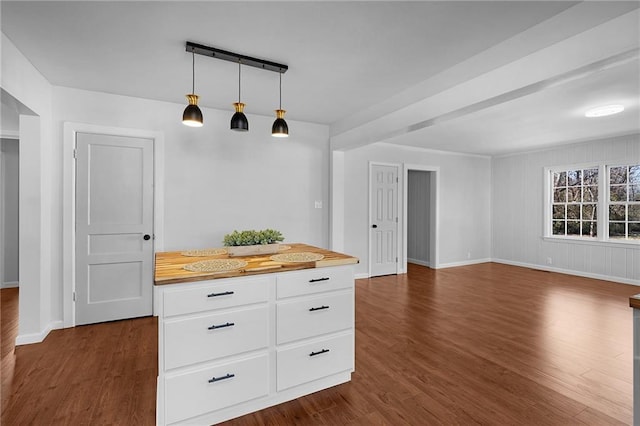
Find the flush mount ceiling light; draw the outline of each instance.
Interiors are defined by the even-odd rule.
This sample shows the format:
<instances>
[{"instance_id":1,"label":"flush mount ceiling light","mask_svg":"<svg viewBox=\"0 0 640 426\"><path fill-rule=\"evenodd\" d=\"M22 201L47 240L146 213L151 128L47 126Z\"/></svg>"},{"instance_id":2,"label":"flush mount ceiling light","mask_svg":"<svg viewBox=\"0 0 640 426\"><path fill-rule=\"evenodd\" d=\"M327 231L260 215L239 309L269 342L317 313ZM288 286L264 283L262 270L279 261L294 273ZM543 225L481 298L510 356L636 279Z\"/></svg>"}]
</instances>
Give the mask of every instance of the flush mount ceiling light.
<instances>
[{"instance_id":1,"label":"flush mount ceiling light","mask_svg":"<svg viewBox=\"0 0 640 426\"><path fill-rule=\"evenodd\" d=\"M592 118L599 117L603 117L613 115L621 112L624 110L624 106L617 104L612 105L607 105L595 107L590 109L585 112L585 117Z\"/></svg>"},{"instance_id":2,"label":"flush mount ceiling light","mask_svg":"<svg viewBox=\"0 0 640 426\"><path fill-rule=\"evenodd\" d=\"M284 118L286 111L282 109L282 74L280 74L279 103L279 109L275 110L277 117L272 126L272 136L277 137L288 137L288 126Z\"/></svg>"},{"instance_id":3,"label":"flush mount ceiling light","mask_svg":"<svg viewBox=\"0 0 640 426\"><path fill-rule=\"evenodd\" d=\"M238 102L233 103L235 110L235 112L231 119L230 125L230 129L236 131L248 131L248 120L243 112L245 104L241 102L241 63L239 60L238 65Z\"/></svg>"},{"instance_id":4,"label":"flush mount ceiling light","mask_svg":"<svg viewBox=\"0 0 640 426\"><path fill-rule=\"evenodd\" d=\"M276 114L277 118L272 127L272 135L276 136L285 137L288 135L288 128L284 118L285 111L281 109L281 75L288 70L288 66L270 61L256 58L188 41L186 43L186 50L194 55L197 54L227 61L233 62L238 64L238 102L233 103L235 111L230 124L230 129L238 131L248 131L248 121L243 111L245 105L241 101L240 97L241 83L241 65L247 65L269 71L280 73L280 109L276 110ZM202 115L197 105L198 95L187 95L190 104L185 111L185 116L193 105L199 114L199 126L202 126ZM188 125L196 125L187 123L183 117L183 122ZM195 70L193 72L195 81Z\"/></svg>"},{"instance_id":5,"label":"flush mount ceiling light","mask_svg":"<svg viewBox=\"0 0 640 426\"><path fill-rule=\"evenodd\" d=\"M202 113L198 106L198 102L199 96L195 94L195 55L196 54L192 53L192 89L191 93L186 95L188 100L189 104L185 109L183 113L183 117L182 122L186 125L192 127L203 127L203 118Z\"/></svg>"}]
</instances>

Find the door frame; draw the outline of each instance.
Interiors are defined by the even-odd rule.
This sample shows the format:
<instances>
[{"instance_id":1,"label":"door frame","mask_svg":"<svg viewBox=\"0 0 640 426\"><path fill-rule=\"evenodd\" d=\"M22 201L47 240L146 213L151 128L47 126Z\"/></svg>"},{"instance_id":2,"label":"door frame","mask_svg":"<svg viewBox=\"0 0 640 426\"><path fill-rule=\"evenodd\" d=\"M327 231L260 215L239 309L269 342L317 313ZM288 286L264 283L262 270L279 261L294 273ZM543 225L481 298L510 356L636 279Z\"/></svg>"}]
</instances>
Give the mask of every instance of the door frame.
<instances>
[{"instance_id":1,"label":"door frame","mask_svg":"<svg viewBox=\"0 0 640 426\"><path fill-rule=\"evenodd\" d=\"M5 288L4 275L5 269L4 254L5 215L5 207L4 203L5 191L5 160L6 158L0 149L0 288ZM0 139L16 140L19 145L19 136L18 132L2 131L0 128ZM19 215L17 220L20 220ZM19 236L18 238L18 245L19 243Z\"/></svg>"},{"instance_id":2,"label":"door frame","mask_svg":"<svg viewBox=\"0 0 640 426\"><path fill-rule=\"evenodd\" d=\"M372 277L372 255L373 247L371 235L371 220L372 210L371 206L372 177L372 171L374 166L385 166L396 167L398 179L397 186L396 208L398 213L398 222L402 216L400 211L401 205L400 189L403 182L400 182L401 178L402 164L396 163L369 161L368 170L368 188L367 199L368 205L366 222L367 226L368 242L368 277ZM398 223L396 235L396 256L398 260L396 263L396 275L402 273L400 261L401 257L399 252L401 245L401 232L402 224Z\"/></svg>"},{"instance_id":3,"label":"door frame","mask_svg":"<svg viewBox=\"0 0 640 426\"><path fill-rule=\"evenodd\" d=\"M408 177L409 171L422 171L433 172L430 184L430 224L429 228L430 236L430 263L432 269L439 269L439 216L440 194L440 167L405 163L403 166L403 205L402 220L403 252L402 261L403 271L407 272L408 220Z\"/></svg>"},{"instance_id":4,"label":"door frame","mask_svg":"<svg viewBox=\"0 0 640 426\"><path fill-rule=\"evenodd\" d=\"M162 251L164 246L164 133L149 130L114 127L72 122L64 122L63 151L63 273L63 324L65 328L75 326L75 303L72 298L75 290L75 211L76 163L74 159L75 142L77 133L92 133L117 136L151 139L153 144L154 185L153 194L154 211L153 220L154 252ZM154 300L154 316L156 313L156 305Z\"/></svg>"}]
</instances>

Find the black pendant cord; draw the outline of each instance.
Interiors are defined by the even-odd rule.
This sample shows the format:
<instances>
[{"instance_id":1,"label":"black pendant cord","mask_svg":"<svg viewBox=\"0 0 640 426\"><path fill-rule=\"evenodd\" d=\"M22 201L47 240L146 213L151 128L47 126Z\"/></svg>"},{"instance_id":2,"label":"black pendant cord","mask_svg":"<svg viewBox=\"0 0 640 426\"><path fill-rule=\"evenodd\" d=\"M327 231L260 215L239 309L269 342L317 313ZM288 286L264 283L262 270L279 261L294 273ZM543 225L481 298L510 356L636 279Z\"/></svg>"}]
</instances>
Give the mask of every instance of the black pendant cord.
<instances>
[{"instance_id":1,"label":"black pendant cord","mask_svg":"<svg viewBox=\"0 0 640 426\"><path fill-rule=\"evenodd\" d=\"M192 92L190 93L195 94L195 52L192 52Z\"/></svg>"},{"instance_id":2,"label":"black pendant cord","mask_svg":"<svg viewBox=\"0 0 640 426\"><path fill-rule=\"evenodd\" d=\"M241 101L241 60L239 60L238 63L239 67L238 80L238 103L242 102Z\"/></svg>"},{"instance_id":3,"label":"black pendant cord","mask_svg":"<svg viewBox=\"0 0 640 426\"><path fill-rule=\"evenodd\" d=\"M279 108L281 111L282 107L281 101L282 99L282 73L279 73Z\"/></svg>"}]
</instances>

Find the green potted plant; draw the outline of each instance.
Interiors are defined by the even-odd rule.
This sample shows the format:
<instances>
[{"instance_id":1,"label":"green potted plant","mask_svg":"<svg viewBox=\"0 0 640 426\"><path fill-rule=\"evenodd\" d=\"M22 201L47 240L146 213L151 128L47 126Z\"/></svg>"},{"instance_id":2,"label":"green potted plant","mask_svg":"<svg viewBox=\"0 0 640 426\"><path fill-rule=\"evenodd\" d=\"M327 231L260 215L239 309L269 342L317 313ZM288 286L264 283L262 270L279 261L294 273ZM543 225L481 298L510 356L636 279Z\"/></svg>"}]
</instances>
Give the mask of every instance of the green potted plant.
<instances>
[{"instance_id":1,"label":"green potted plant","mask_svg":"<svg viewBox=\"0 0 640 426\"><path fill-rule=\"evenodd\" d=\"M227 246L227 251L230 256L243 256L276 253L279 251L279 242L285 239L279 231L271 229L265 229L260 231L250 230L239 231L235 230L231 233L224 236L223 243L226 248Z\"/></svg>"}]
</instances>

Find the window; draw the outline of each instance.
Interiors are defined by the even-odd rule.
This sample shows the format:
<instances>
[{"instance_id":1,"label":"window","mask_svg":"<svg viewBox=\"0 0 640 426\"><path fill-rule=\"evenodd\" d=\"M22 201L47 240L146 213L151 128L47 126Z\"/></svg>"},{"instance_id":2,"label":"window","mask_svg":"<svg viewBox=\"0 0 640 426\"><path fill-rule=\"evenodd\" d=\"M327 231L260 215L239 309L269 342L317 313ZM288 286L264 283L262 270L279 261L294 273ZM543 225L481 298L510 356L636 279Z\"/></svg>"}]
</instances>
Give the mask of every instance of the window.
<instances>
[{"instance_id":1,"label":"window","mask_svg":"<svg viewBox=\"0 0 640 426\"><path fill-rule=\"evenodd\" d=\"M546 168L549 181L547 185L548 193L546 200L546 228L545 235L554 237L604 241L621 241L640 242L640 164L620 165L593 164L574 167Z\"/></svg>"},{"instance_id":2,"label":"window","mask_svg":"<svg viewBox=\"0 0 640 426\"><path fill-rule=\"evenodd\" d=\"M553 172L552 181L553 181L552 230L552 235L592 237L597 237L597 213L598 191L598 180L599 168L594 168L557 171Z\"/></svg>"},{"instance_id":3,"label":"window","mask_svg":"<svg viewBox=\"0 0 640 426\"><path fill-rule=\"evenodd\" d=\"M609 167L609 187L608 220L609 238L614 239L632 239L636 240L640 239L640 165L633 165L631 166L621 166Z\"/></svg>"}]
</instances>

